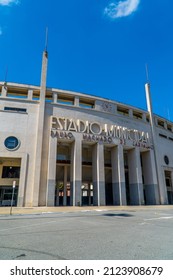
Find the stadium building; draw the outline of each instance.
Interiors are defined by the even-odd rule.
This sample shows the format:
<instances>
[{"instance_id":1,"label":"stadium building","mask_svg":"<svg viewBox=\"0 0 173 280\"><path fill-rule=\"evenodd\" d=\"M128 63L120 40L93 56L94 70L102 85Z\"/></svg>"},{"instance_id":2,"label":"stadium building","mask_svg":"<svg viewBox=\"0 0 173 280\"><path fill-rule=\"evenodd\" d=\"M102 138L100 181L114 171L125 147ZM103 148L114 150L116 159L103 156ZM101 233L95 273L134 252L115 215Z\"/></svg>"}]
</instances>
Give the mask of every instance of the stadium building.
<instances>
[{"instance_id":1,"label":"stadium building","mask_svg":"<svg viewBox=\"0 0 173 280\"><path fill-rule=\"evenodd\" d=\"M148 111L129 106L107 99L85 94L46 87L47 63L47 52L44 51L43 56L41 80L40 86L0 82L0 129L1 133L0 142L0 206L10 206L13 187L15 181L14 205L21 207L54 206L64 205L74 206L93 205L97 206L108 205L146 205L173 204L173 123L168 120L152 114L149 84L145 84L147 97Z\"/></svg>"}]
</instances>

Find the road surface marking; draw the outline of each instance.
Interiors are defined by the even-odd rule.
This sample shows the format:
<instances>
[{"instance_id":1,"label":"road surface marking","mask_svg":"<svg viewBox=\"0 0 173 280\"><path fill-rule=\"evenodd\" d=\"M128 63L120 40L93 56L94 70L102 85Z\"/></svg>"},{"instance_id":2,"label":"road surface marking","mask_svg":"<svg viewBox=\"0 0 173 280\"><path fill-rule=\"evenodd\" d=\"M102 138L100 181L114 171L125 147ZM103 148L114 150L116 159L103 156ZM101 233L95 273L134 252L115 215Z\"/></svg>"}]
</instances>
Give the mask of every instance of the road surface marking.
<instances>
[{"instance_id":1,"label":"road surface marking","mask_svg":"<svg viewBox=\"0 0 173 280\"><path fill-rule=\"evenodd\" d=\"M169 219L173 219L173 216L168 216L166 217L160 217L156 218L144 219L145 221L156 220Z\"/></svg>"}]
</instances>

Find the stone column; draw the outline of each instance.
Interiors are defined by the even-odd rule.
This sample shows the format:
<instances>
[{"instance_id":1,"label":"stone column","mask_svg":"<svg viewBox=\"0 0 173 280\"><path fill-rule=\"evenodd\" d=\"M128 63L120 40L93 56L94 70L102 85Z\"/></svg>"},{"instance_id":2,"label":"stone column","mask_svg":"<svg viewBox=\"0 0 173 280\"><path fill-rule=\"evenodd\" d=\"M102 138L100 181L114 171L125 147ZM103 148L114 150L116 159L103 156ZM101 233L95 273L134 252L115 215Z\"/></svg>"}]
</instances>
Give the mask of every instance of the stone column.
<instances>
[{"instance_id":1,"label":"stone column","mask_svg":"<svg viewBox=\"0 0 173 280\"><path fill-rule=\"evenodd\" d=\"M145 123L146 121L146 113L143 113L142 115L142 119Z\"/></svg>"},{"instance_id":2,"label":"stone column","mask_svg":"<svg viewBox=\"0 0 173 280\"><path fill-rule=\"evenodd\" d=\"M129 109L129 116L133 118L133 110L131 109Z\"/></svg>"},{"instance_id":3,"label":"stone column","mask_svg":"<svg viewBox=\"0 0 173 280\"><path fill-rule=\"evenodd\" d=\"M28 162L28 154L24 154L21 159L21 167L20 174L19 187L18 196L17 207L22 207L26 205L24 205L25 195L26 178Z\"/></svg>"},{"instance_id":4,"label":"stone column","mask_svg":"<svg viewBox=\"0 0 173 280\"><path fill-rule=\"evenodd\" d=\"M30 89L28 91L28 100L32 100L33 98L33 91L34 90Z\"/></svg>"},{"instance_id":5,"label":"stone column","mask_svg":"<svg viewBox=\"0 0 173 280\"><path fill-rule=\"evenodd\" d=\"M146 204L149 205L161 204L159 202L159 193L157 181L157 177L155 165L154 154L153 150L150 150L142 153L142 166L144 179L145 193Z\"/></svg>"},{"instance_id":6,"label":"stone column","mask_svg":"<svg viewBox=\"0 0 173 280\"><path fill-rule=\"evenodd\" d=\"M173 171L171 171L171 186L173 192ZM165 184L166 186L166 183Z\"/></svg>"},{"instance_id":7,"label":"stone column","mask_svg":"<svg viewBox=\"0 0 173 280\"><path fill-rule=\"evenodd\" d=\"M7 95L7 87L5 83L2 87L1 92L1 97L6 97Z\"/></svg>"},{"instance_id":8,"label":"stone column","mask_svg":"<svg viewBox=\"0 0 173 280\"><path fill-rule=\"evenodd\" d=\"M166 204L167 206L168 202L167 190L165 182L165 177L164 170L161 163L162 162L161 153L159 153L159 148L157 147L155 147L155 152L156 150L157 156L156 163L158 167L157 166L158 174L158 183L159 181L158 185L160 201L160 204L164 205Z\"/></svg>"},{"instance_id":9,"label":"stone column","mask_svg":"<svg viewBox=\"0 0 173 280\"><path fill-rule=\"evenodd\" d=\"M125 205L127 204L126 199L126 191L125 180L124 161L123 147L122 145L118 145L118 146L113 147L111 153L112 174L112 181L113 199L113 204L116 205Z\"/></svg>"},{"instance_id":10,"label":"stone column","mask_svg":"<svg viewBox=\"0 0 173 280\"><path fill-rule=\"evenodd\" d=\"M128 152L128 159L129 175L129 179L130 197L130 201L131 205L143 205L144 203L144 194L143 189L142 174L140 156L140 151L138 147L136 147Z\"/></svg>"},{"instance_id":11,"label":"stone column","mask_svg":"<svg viewBox=\"0 0 173 280\"><path fill-rule=\"evenodd\" d=\"M99 143L98 143L93 146L92 157L92 164L93 182L93 204L99 206L105 205L105 179L104 160L104 145Z\"/></svg>"},{"instance_id":12,"label":"stone column","mask_svg":"<svg viewBox=\"0 0 173 280\"><path fill-rule=\"evenodd\" d=\"M66 206L67 204L67 165L65 165L64 168L64 188L63 195L64 193L63 198L63 205Z\"/></svg>"},{"instance_id":13,"label":"stone column","mask_svg":"<svg viewBox=\"0 0 173 280\"><path fill-rule=\"evenodd\" d=\"M57 149L57 138L52 136L50 137L49 148L48 165L47 182L47 191L46 206L54 206L55 204L55 196L56 178L56 167ZM59 201L58 204L55 205L59 205Z\"/></svg>"},{"instance_id":14,"label":"stone column","mask_svg":"<svg viewBox=\"0 0 173 280\"><path fill-rule=\"evenodd\" d=\"M74 106L78 106L79 108L79 96L75 96L74 102Z\"/></svg>"},{"instance_id":15,"label":"stone column","mask_svg":"<svg viewBox=\"0 0 173 280\"><path fill-rule=\"evenodd\" d=\"M71 156L71 163L70 189L70 205L73 206L80 206L81 204L81 188L82 182L81 178L82 174L82 142L81 135L79 135L74 139L76 140L72 143Z\"/></svg>"},{"instance_id":16,"label":"stone column","mask_svg":"<svg viewBox=\"0 0 173 280\"><path fill-rule=\"evenodd\" d=\"M58 96L57 92L53 92L53 103L57 103L57 100Z\"/></svg>"}]
</instances>

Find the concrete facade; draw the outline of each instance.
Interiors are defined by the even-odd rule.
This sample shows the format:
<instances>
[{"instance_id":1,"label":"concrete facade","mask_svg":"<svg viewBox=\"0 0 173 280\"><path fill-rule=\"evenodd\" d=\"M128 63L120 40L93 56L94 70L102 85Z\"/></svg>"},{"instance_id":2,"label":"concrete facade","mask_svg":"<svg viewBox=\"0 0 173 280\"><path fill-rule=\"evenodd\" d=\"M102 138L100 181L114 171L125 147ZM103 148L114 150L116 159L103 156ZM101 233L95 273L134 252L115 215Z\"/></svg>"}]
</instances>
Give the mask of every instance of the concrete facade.
<instances>
[{"instance_id":1,"label":"concrete facade","mask_svg":"<svg viewBox=\"0 0 173 280\"><path fill-rule=\"evenodd\" d=\"M0 146L0 206L9 206L11 197L13 181L16 181L15 198L14 204L21 207L53 206L64 205L72 206L91 205L99 206L110 205L146 205L173 204L173 123L156 115L152 115L152 121L150 114L146 111L119 103L115 101L80 93L61 90L46 87L47 53L44 51L41 81L40 87L11 83L0 82L0 127L1 131ZM17 139L17 147L11 148L12 143ZM152 130L154 125L154 141Z\"/></svg>"}]
</instances>

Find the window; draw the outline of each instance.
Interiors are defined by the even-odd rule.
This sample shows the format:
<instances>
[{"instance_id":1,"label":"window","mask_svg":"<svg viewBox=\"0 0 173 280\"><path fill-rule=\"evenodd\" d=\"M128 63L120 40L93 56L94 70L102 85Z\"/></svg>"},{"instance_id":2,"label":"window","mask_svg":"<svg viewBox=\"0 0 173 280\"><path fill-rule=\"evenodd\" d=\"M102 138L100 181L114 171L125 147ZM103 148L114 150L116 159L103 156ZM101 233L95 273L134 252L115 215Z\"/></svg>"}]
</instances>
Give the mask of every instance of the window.
<instances>
[{"instance_id":1,"label":"window","mask_svg":"<svg viewBox=\"0 0 173 280\"><path fill-rule=\"evenodd\" d=\"M46 100L45 98L46 102L50 102L49 103L53 101L52 98L52 96L46 96Z\"/></svg>"},{"instance_id":2,"label":"window","mask_svg":"<svg viewBox=\"0 0 173 280\"><path fill-rule=\"evenodd\" d=\"M0 206L11 206L11 202L13 189L12 186L8 186L0 188ZM14 206L18 205L17 204L18 188L17 186L14 190L13 205Z\"/></svg>"},{"instance_id":3,"label":"window","mask_svg":"<svg viewBox=\"0 0 173 280\"><path fill-rule=\"evenodd\" d=\"M59 163L63 162L70 163L71 154L71 150L69 144L68 146L66 145L60 144L59 146L58 144L57 151L57 160Z\"/></svg>"},{"instance_id":4,"label":"window","mask_svg":"<svg viewBox=\"0 0 173 280\"><path fill-rule=\"evenodd\" d=\"M124 153L124 165L125 169L128 169L128 155L126 151Z\"/></svg>"},{"instance_id":5,"label":"window","mask_svg":"<svg viewBox=\"0 0 173 280\"><path fill-rule=\"evenodd\" d=\"M163 134L159 134L160 137L167 138L167 136Z\"/></svg>"},{"instance_id":6,"label":"window","mask_svg":"<svg viewBox=\"0 0 173 280\"><path fill-rule=\"evenodd\" d=\"M33 96L32 100L37 101L40 99L39 93L34 93Z\"/></svg>"},{"instance_id":7,"label":"window","mask_svg":"<svg viewBox=\"0 0 173 280\"><path fill-rule=\"evenodd\" d=\"M172 131L172 126L168 124L167 127L168 130L171 131Z\"/></svg>"},{"instance_id":8,"label":"window","mask_svg":"<svg viewBox=\"0 0 173 280\"><path fill-rule=\"evenodd\" d=\"M85 165L92 165L92 149L89 145L88 147L83 147L82 150L82 164Z\"/></svg>"},{"instance_id":9,"label":"window","mask_svg":"<svg viewBox=\"0 0 173 280\"><path fill-rule=\"evenodd\" d=\"M157 121L159 122L157 122L159 127L165 128L164 127L164 122L160 120Z\"/></svg>"},{"instance_id":10,"label":"window","mask_svg":"<svg viewBox=\"0 0 173 280\"><path fill-rule=\"evenodd\" d=\"M63 104L66 105L74 105L74 97L72 96L67 96L59 94L58 95L57 103Z\"/></svg>"},{"instance_id":11,"label":"window","mask_svg":"<svg viewBox=\"0 0 173 280\"><path fill-rule=\"evenodd\" d=\"M18 148L20 144L19 140L15 137L13 136L9 136L11 137L6 138L4 142L5 147L9 150L14 150Z\"/></svg>"},{"instance_id":12,"label":"window","mask_svg":"<svg viewBox=\"0 0 173 280\"><path fill-rule=\"evenodd\" d=\"M146 116L146 120L149 124L150 122L150 117L148 116Z\"/></svg>"},{"instance_id":13,"label":"window","mask_svg":"<svg viewBox=\"0 0 173 280\"><path fill-rule=\"evenodd\" d=\"M10 178L8 179L13 178L19 178L20 176L20 167L16 166L3 166L2 177L3 178Z\"/></svg>"},{"instance_id":14,"label":"window","mask_svg":"<svg viewBox=\"0 0 173 280\"><path fill-rule=\"evenodd\" d=\"M128 116L129 114L129 110L128 109L123 107L117 106L117 112L120 114Z\"/></svg>"},{"instance_id":15,"label":"window","mask_svg":"<svg viewBox=\"0 0 173 280\"><path fill-rule=\"evenodd\" d=\"M104 148L104 161L105 167L111 167L111 150L110 150L106 148Z\"/></svg>"},{"instance_id":16,"label":"window","mask_svg":"<svg viewBox=\"0 0 173 280\"><path fill-rule=\"evenodd\" d=\"M169 140L173 141L173 138L171 137L169 137Z\"/></svg>"},{"instance_id":17,"label":"window","mask_svg":"<svg viewBox=\"0 0 173 280\"><path fill-rule=\"evenodd\" d=\"M90 109L94 108L94 102L95 101L91 100L80 98L79 105L81 107Z\"/></svg>"},{"instance_id":18,"label":"window","mask_svg":"<svg viewBox=\"0 0 173 280\"><path fill-rule=\"evenodd\" d=\"M167 155L165 155L164 157L164 161L168 166L169 162L169 159Z\"/></svg>"},{"instance_id":19,"label":"window","mask_svg":"<svg viewBox=\"0 0 173 280\"><path fill-rule=\"evenodd\" d=\"M7 96L12 98L16 98L25 99L27 98L27 93L28 95L27 91L22 92L14 91L16 90L12 91L10 91L12 92L8 91Z\"/></svg>"},{"instance_id":20,"label":"window","mask_svg":"<svg viewBox=\"0 0 173 280\"><path fill-rule=\"evenodd\" d=\"M7 111L22 112L23 113L27 111L26 109L22 108L6 107L4 107L4 110Z\"/></svg>"},{"instance_id":21,"label":"window","mask_svg":"<svg viewBox=\"0 0 173 280\"><path fill-rule=\"evenodd\" d=\"M133 117L137 119L142 119L142 113L134 111L133 112Z\"/></svg>"},{"instance_id":22,"label":"window","mask_svg":"<svg viewBox=\"0 0 173 280\"><path fill-rule=\"evenodd\" d=\"M167 187L171 187L171 185L170 178L165 178L166 184Z\"/></svg>"}]
</instances>

